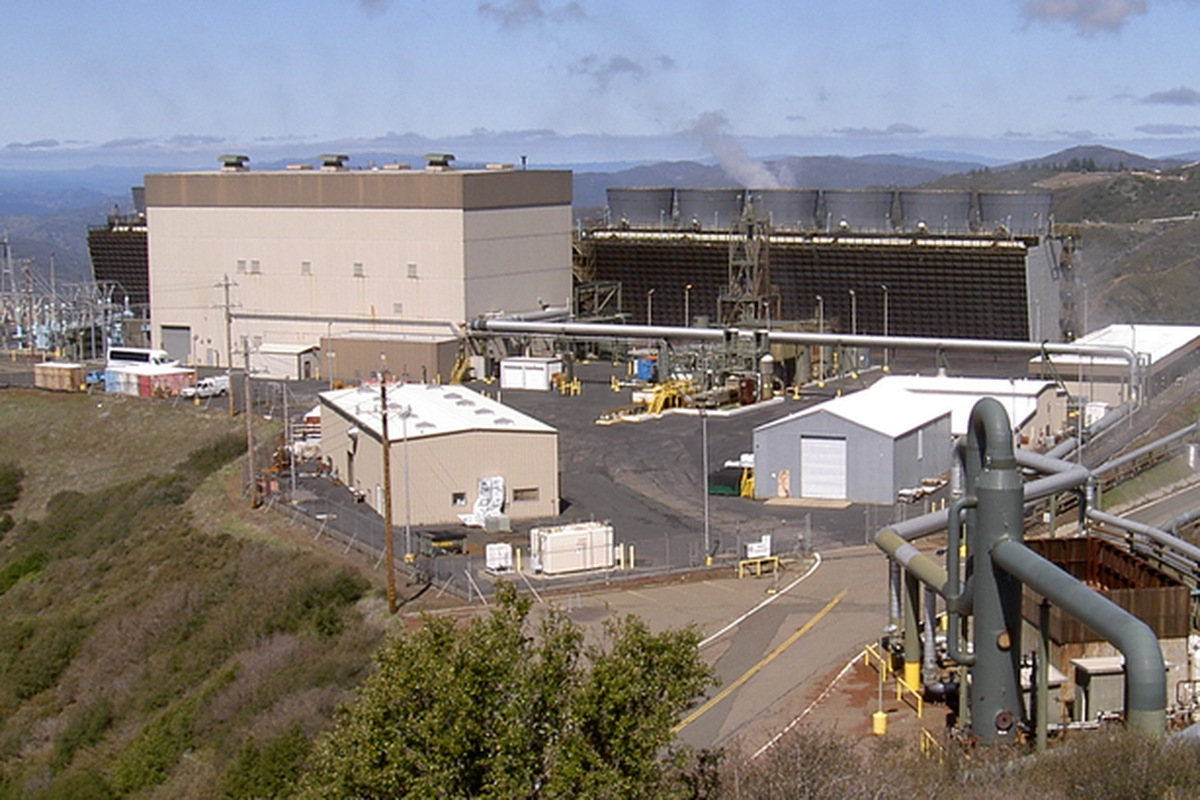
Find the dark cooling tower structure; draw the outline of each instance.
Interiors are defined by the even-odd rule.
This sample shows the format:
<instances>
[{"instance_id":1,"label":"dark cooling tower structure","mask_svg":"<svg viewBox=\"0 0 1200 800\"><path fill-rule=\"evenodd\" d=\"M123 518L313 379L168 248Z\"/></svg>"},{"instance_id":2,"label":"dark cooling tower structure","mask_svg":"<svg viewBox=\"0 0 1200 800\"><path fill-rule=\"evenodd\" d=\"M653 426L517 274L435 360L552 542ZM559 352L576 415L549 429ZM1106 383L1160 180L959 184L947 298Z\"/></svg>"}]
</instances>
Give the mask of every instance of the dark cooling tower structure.
<instances>
[{"instance_id":1,"label":"dark cooling tower structure","mask_svg":"<svg viewBox=\"0 0 1200 800\"><path fill-rule=\"evenodd\" d=\"M813 230L816 226L818 192L812 189L758 189L749 191L748 198L758 219L768 221L773 229L802 231Z\"/></svg>"},{"instance_id":2,"label":"dark cooling tower structure","mask_svg":"<svg viewBox=\"0 0 1200 800\"><path fill-rule=\"evenodd\" d=\"M1021 192L980 192L978 196L981 229L986 232L996 232L1002 229L1013 235L1040 235L1048 230L1051 202L1051 193Z\"/></svg>"},{"instance_id":3,"label":"dark cooling tower structure","mask_svg":"<svg viewBox=\"0 0 1200 800\"><path fill-rule=\"evenodd\" d=\"M683 229L716 230L729 230L736 224L742 214L745 191L741 189L723 188L714 189L680 188L676 193L678 208L678 226Z\"/></svg>"},{"instance_id":4,"label":"dark cooling tower structure","mask_svg":"<svg viewBox=\"0 0 1200 800\"><path fill-rule=\"evenodd\" d=\"M969 192L961 191L903 190L899 192L899 199L901 215L901 229L907 232L924 231L939 234L967 233L970 229L971 196Z\"/></svg>"},{"instance_id":5,"label":"dark cooling tower structure","mask_svg":"<svg viewBox=\"0 0 1200 800\"><path fill-rule=\"evenodd\" d=\"M614 227L626 227L638 229L667 228L674 228L674 188L607 188L607 202L610 214L610 224Z\"/></svg>"},{"instance_id":6,"label":"dark cooling tower structure","mask_svg":"<svg viewBox=\"0 0 1200 800\"><path fill-rule=\"evenodd\" d=\"M824 227L831 232L847 229L854 232L891 232L893 228L892 217L893 191L887 190L839 190L830 189L822 191L824 210Z\"/></svg>"}]
</instances>

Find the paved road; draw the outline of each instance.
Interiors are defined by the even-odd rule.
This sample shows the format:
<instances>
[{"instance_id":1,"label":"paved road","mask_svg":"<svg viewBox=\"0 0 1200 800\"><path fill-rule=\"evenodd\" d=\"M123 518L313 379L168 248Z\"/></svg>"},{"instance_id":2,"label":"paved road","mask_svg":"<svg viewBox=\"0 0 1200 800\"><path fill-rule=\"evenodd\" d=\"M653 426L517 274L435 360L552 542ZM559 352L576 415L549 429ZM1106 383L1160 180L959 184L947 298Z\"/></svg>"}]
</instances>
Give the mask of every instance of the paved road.
<instances>
[{"instance_id":1,"label":"paved road","mask_svg":"<svg viewBox=\"0 0 1200 800\"><path fill-rule=\"evenodd\" d=\"M729 570L701 581L668 583L557 599L558 604L567 605L573 618L594 632L609 616L636 613L656 630L696 624L707 638L721 633L701 648L706 659L713 664L722 684L710 691L709 698L720 698L679 731L680 740L696 747L737 746L754 750L798 716L824 687L825 681L868 642L877 641L886 623L886 566L884 557L873 547L859 547L820 555L818 568L799 581L806 568L799 566L782 574L777 582L771 577L736 579ZM741 617L732 629L719 633Z\"/></svg>"}]
</instances>

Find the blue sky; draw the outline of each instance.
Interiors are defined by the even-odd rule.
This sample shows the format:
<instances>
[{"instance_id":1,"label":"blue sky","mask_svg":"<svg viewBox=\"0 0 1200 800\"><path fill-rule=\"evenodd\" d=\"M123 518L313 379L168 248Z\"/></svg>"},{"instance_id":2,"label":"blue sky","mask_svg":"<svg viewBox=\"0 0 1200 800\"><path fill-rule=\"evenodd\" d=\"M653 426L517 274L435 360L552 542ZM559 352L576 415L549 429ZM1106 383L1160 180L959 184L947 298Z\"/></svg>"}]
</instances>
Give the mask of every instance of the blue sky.
<instances>
[{"instance_id":1,"label":"blue sky","mask_svg":"<svg viewBox=\"0 0 1200 800\"><path fill-rule=\"evenodd\" d=\"M213 153L235 151L260 160L337 151L411 153L444 148L464 159L513 161L527 154L532 164L703 157L731 140L753 155L960 152L1008 160L1045 154L1079 143L1104 144L1154 156L1200 150L1199 0L1010 0L935 2L885 0L815 0L787 3L746 0L209 0L205 2L10 0L4 4L6 67L0 80L6 112L0 115L0 167L125 163L214 165Z\"/></svg>"}]
</instances>

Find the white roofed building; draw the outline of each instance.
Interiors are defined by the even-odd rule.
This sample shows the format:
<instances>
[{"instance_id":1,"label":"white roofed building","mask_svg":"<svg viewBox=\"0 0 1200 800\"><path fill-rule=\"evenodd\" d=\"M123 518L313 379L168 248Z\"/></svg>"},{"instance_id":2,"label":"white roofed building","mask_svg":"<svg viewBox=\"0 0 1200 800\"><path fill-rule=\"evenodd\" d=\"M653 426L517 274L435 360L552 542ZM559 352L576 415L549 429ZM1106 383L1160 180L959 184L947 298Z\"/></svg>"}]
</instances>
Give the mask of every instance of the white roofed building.
<instances>
[{"instance_id":1,"label":"white roofed building","mask_svg":"<svg viewBox=\"0 0 1200 800\"><path fill-rule=\"evenodd\" d=\"M966 432L972 407L985 395L998 399L1009 413L1015 432L1025 443L1050 441L1063 424L1067 410L1054 384L1048 381L908 376L889 376L878 381L868 389L821 403L754 429L755 494L761 498L807 498L881 504L892 504L900 490L946 474L950 468L952 438Z\"/></svg>"},{"instance_id":2,"label":"white roofed building","mask_svg":"<svg viewBox=\"0 0 1200 800\"><path fill-rule=\"evenodd\" d=\"M1146 397L1153 396L1187 373L1200 366L1200 326L1149 324L1114 324L1080 337L1073 343L1081 345L1098 345L1123 348L1139 354L1138 389L1146 393ZM1060 379L1071 395L1115 406L1131 400L1130 383L1131 371L1128 359L1119 357L1061 354L1053 357L1049 366L1041 356L1031 359L1028 366L1029 374Z\"/></svg>"},{"instance_id":3,"label":"white roofed building","mask_svg":"<svg viewBox=\"0 0 1200 800\"><path fill-rule=\"evenodd\" d=\"M393 521L399 524L409 519L413 525L459 524L461 515L470 513L478 499L481 480L503 478L503 514L512 520L549 518L558 515L559 500L557 431L544 423L465 387L389 382L387 393ZM322 457L335 475L382 515L383 511L383 445L381 408L382 394L378 381L352 388L320 394ZM405 507L406 460L411 517Z\"/></svg>"}]
</instances>

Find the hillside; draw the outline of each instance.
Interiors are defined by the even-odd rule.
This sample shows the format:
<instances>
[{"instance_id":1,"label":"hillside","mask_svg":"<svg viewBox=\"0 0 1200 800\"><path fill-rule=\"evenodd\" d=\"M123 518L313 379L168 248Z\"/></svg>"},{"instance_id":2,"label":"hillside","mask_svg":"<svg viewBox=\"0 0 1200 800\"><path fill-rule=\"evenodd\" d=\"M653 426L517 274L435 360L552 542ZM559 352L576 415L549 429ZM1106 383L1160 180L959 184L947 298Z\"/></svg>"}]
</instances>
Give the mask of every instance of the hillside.
<instances>
[{"instance_id":1,"label":"hillside","mask_svg":"<svg viewBox=\"0 0 1200 800\"><path fill-rule=\"evenodd\" d=\"M8 388L0 392L0 426L28 435L0 437L0 506L19 495L9 512L16 525L0 535L0 798L137 797L188 798L274 796L296 772L314 734L326 727L336 705L366 672L383 628L378 580L338 555L313 548L310 534L297 535L274 514L250 510L240 497L238 459L244 447L242 423L217 412L111 396L59 395Z\"/></svg>"}]
</instances>

